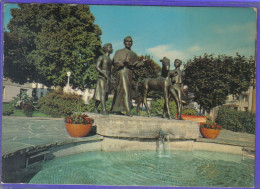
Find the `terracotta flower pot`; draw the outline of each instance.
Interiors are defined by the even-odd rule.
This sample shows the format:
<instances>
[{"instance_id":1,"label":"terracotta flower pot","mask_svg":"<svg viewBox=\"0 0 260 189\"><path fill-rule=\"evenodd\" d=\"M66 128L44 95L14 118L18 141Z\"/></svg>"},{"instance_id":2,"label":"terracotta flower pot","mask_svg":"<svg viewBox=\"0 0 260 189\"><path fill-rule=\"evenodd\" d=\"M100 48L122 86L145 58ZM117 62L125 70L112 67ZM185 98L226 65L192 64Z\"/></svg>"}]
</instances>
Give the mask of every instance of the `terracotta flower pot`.
<instances>
[{"instance_id":1,"label":"terracotta flower pot","mask_svg":"<svg viewBox=\"0 0 260 189\"><path fill-rule=\"evenodd\" d=\"M202 116L190 115L182 115L182 119L185 120L193 121L198 122L205 123L206 121L206 116Z\"/></svg>"},{"instance_id":2,"label":"terracotta flower pot","mask_svg":"<svg viewBox=\"0 0 260 189\"><path fill-rule=\"evenodd\" d=\"M88 135L91 129L92 125L93 124L73 124L67 123L65 122L66 129L70 136L73 137L83 137Z\"/></svg>"},{"instance_id":3,"label":"terracotta flower pot","mask_svg":"<svg viewBox=\"0 0 260 189\"><path fill-rule=\"evenodd\" d=\"M202 128L201 126L200 131L201 133L204 138L214 139L217 138L217 137L220 133L220 129L216 129Z\"/></svg>"}]
</instances>

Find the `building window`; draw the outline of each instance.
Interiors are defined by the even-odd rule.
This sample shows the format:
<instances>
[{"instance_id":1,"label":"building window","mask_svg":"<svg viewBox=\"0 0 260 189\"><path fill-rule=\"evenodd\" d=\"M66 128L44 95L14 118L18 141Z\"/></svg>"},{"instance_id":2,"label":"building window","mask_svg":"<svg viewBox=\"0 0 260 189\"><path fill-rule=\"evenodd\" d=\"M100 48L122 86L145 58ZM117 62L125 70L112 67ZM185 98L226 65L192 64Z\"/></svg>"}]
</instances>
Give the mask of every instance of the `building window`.
<instances>
[{"instance_id":1,"label":"building window","mask_svg":"<svg viewBox=\"0 0 260 189\"><path fill-rule=\"evenodd\" d=\"M244 111L248 111L248 107L244 107Z\"/></svg>"},{"instance_id":2,"label":"building window","mask_svg":"<svg viewBox=\"0 0 260 189\"><path fill-rule=\"evenodd\" d=\"M40 97L43 97L44 95L44 93L42 91L40 94Z\"/></svg>"},{"instance_id":3,"label":"building window","mask_svg":"<svg viewBox=\"0 0 260 189\"><path fill-rule=\"evenodd\" d=\"M244 102L248 102L248 95L243 95L243 98Z\"/></svg>"}]
</instances>

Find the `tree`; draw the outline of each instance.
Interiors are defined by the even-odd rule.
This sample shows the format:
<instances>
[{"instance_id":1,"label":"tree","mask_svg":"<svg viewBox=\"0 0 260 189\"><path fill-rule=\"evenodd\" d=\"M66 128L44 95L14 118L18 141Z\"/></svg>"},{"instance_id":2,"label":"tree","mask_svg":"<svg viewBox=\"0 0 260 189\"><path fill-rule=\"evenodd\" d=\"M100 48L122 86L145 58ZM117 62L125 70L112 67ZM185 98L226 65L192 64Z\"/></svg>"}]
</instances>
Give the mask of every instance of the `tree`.
<instances>
[{"instance_id":1,"label":"tree","mask_svg":"<svg viewBox=\"0 0 260 189\"><path fill-rule=\"evenodd\" d=\"M149 60L145 62L144 66L141 67L133 70L133 85L136 85L138 81L141 81L146 78L154 78L159 77L160 71L161 71L161 67L151 59L149 59ZM144 58L144 56L140 56L137 58L142 59Z\"/></svg>"},{"instance_id":2,"label":"tree","mask_svg":"<svg viewBox=\"0 0 260 189\"><path fill-rule=\"evenodd\" d=\"M35 71L36 69L34 65L30 65L26 60L26 52L25 43L23 40L19 40L18 36L16 32L8 33L9 32L4 32L4 39L5 37L4 46L4 63L3 68L4 66L4 77L10 78L14 82L21 84L27 82L28 78L34 78L35 76Z\"/></svg>"},{"instance_id":3,"label":"tree","mask_svg":"<svg viewBox=\"0 0 260 189\"><path fill-rule=\"evenodd\" d=\"M194 101L200 104L201 107L209 112L213 108L220 105L224 104L228 95L232 94L234 95L238 95L242 92L248 90L249 86L251 86L253 81L255 71L254 70L254 60L252 56L248 59L238 54L234 57L230 56L222 55L215 57L211 54L212 55L205 54L204 56L194 57L194 60L189 60L185 67L185 77L184 84L188 86L190 91L194 94Z\"/></svg>"},{"instance_id":4,"label":"tree","mask_svg":"<svg viewBox=\"0 0 260 189\"><path fill-rule=\"evenodd\" d=\"M8 25L9 32L5 32L5 49L4 76L10 77L14 81L24 82L27 77L32 81L40 82L48 86L65 86L67 79L66 72L72 71L71 84L75 87L83 88L86 87L92 87L96 77L87 77L88 69L92 69L92 66L97 58L102 53L100 36L102 33L100 28L94 24L94 16L90 13L89 6L85 5L50 4L19 4L20 9L12 9L11 13L13 17ZM12 70L12 68L18 66L25 69L22 70L18 69ZM20 59L16 57L21 57Z\"/></svg>"}]
</instances>

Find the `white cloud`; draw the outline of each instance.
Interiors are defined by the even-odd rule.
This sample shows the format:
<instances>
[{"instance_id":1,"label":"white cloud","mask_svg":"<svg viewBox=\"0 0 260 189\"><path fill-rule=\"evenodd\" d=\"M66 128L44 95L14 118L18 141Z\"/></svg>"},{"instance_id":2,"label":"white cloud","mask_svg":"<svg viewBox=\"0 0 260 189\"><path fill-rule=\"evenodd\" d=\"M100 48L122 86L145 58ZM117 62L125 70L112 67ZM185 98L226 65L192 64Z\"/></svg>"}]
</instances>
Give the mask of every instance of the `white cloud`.
<instances>
[{"instance_id":1,"label":"white cloud","mask_svg":"<svg viewBox=\"0 0 260 189\"><path fill-rule=\"evenodd\" d=\"M189 52L193 53L201 50L201 49L198 45L194 45L196 46L193 46L189 48L188 49Z\"/></svg>"},{"instance_id":2,"label":"white cloud","mask_svg":"<svg viewBox=\"0 0 260 189\"><path fill-rule=\"evenodd\" d=\"M185 59L185 53L182 51L181 51L174 49L172 45L158 45L160 46L151 47L153 48L148 48L146 51L154 57L154 58L159 60L166 56L168 58L173 62L173 60L177 58L180 59Z\"/></svg>"},{"instance_id":3,"label":"white cloud","mask_svg":"<svg viewBox=\"0 0 260 189\"><path fill-rule=\"evenodd\" d=\"M166 44L162 45L160 45L150 48L149 48L146 50L148 54L150 54L156 62L157 62L165 56L171 60L171 63L173 63L175 59L179 59L183 61L184 62L191 58L193 58L193 56L201 52L202 48L200 46L196 45L188 47L182 51L178 50L174 45Z\"/></svg>"}]
</instances>

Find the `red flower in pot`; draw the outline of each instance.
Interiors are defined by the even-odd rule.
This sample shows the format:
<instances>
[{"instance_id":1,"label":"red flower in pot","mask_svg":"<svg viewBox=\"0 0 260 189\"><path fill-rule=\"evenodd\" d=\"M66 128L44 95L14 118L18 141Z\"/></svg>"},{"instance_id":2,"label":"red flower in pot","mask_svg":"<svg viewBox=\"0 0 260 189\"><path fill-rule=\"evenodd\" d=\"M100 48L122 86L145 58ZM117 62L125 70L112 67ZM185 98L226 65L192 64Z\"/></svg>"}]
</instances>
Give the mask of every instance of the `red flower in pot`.
<instances>
[{"instance_id":1,"label":"red flower in pot","mask_svg":"<svg viewBox=\"0 0 260 189\"><path fill-rule=\"evenodd\" d=\"M65 119L65 123L66 129L70 136L75 137L83 137L88 135L91 129L93 122L94 124L94 119L89 117L87 114L79 114L77 113L70 116L66 116Z\"/></svg>"},{"instance_id":2,"label":"red flower in pot","mask_svg":"<svg viewBox=\"0 0 260 189\"><path fill-rule=\"evenodd\" d=\"M205 123L200 123L200 131L203 137L211 139L213 139L218 138L216 137L220 134L221 126L216 124L217 123L211 123L207 122Z\"/></svg>"}]
</instances>

